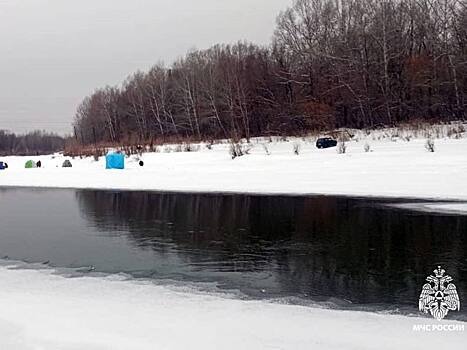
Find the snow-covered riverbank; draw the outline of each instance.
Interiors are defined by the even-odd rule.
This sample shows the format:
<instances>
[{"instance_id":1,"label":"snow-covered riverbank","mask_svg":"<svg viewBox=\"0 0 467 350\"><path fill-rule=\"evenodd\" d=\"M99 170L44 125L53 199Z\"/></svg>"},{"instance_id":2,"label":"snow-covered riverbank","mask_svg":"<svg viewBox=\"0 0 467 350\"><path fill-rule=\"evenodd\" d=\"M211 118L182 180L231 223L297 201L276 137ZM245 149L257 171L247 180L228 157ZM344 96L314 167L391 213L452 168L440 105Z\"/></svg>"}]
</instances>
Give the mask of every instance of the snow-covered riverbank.
<instances>
[{"instance_id":1,"label":"snow-covered riverbank","mask_svg":"<svg viewBox=\"0 0 467 350\"><path fill-rule=\"evenodd\" d=\"M413 330L413 324L433 324L433 319L358 312L329 310L256 301L243 301L186 290L154 285L148 282L121 280L118 276L102 277L67 278L54 274L49 270L16 270L0 265L0 348L9 350L44 349L52 350L85 349L89 350L108 349L213 349L381 349L418 349L461 348L465 343L465 332L422 332ZM445 321L439 324L463 325L459 322Z\"/></svg>"},{"instance_id":2,"label":"snow-covered riverbank","mask_svg":"<svg viewBox=\"0 0 467 350\"><path fill-rule=\"evenodd\" d=\"M406 209L415 211L424 212L441 213L457 215L460 214L460 215L467 214L467 203L463 202L464 203L456 202L441 202L429 203L431 202L421 203L420 202L416 203L391 204L390 206L402 209Z\"/></svg>"},{"instance_id":3,"label":"snow-covered riverbank","mask_svg":"<svg viewBox=\"0 0 467 350\"><path fill-rule=\"evenodd\" d=\"M105 171L103 157L97 162L90 158L72 160L74 168L68 169L61 168L64 158L59 156L30 157L42 161L43 169L24 169L24 164L29 157L5 157L0 159L9 163L10 169L0 172L0 186L59 187L202 192L231 192L285 194L328 194L362 196L433 198L467 200L467 139L435 139L436 152L430 153L424 148L426 139L418 138L408 142L400 139L395 142L388 139L351 141L347 143L347 154L337 154L336 149L317 150L312 140L293 139L281 141L254 140L250 154L233 160L228 153L229 144L215 144L210 151L204 144L198 152L167 152L170 146L160 147L160 152L143 154L145 166L140 168L134 158L127 159L127 168L122 171ZM293 155L293 143L301 143L300 155ZM372 152L364 152L364 145L368 141ZM270 154L266 154L265 146Z\"/></svg>"}]
</instances>

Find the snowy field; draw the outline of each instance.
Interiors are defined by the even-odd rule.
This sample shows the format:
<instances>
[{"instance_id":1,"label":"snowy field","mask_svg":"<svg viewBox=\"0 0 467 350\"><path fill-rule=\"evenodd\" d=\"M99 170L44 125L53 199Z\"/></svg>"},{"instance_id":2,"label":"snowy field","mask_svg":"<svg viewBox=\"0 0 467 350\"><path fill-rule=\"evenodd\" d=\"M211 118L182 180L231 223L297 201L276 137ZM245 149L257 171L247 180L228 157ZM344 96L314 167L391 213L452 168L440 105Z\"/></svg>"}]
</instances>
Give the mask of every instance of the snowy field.
<instances>
[{"instance_id":1,"label":"snowy field","mask_svg":"<svg viewBox=\"0 0 467 350\"><path fill-rule=\"evenodd\" d=\"M351 311L340 311L255 301L236 300L226 297L155 285L148 282L124 280L122 276L65 278L48 270L13 269L0 265L0 349L17 350L43 349L52 350L149 349L294 349L422 349L463 348L465 344L465 331L447 332L422 332L413 330L413 324L446 324L459 326L463 323L451 321L435 322L429 318L410 317Z\"/></svg>"},{"instance_id":2,"label":"snowy field","mask_svg":"<svg viewBox=\"0 0 467 350\"><path fill-rule=\"evenodd\" d=\"M435 153L428 152L425 148L426 139L420 137L407 141L402 138L377 138L373 135L348 142L346 154L338 154L335 149L317 150L312 139L298 139L290 138L286 141L259 139L252 140L250 154L232 160L228 150L229 144L214 144L211 150L201 143L197 152L175 152L176 146L161 146L158 153L147 153L142 156L146 166L139 167L134 156L127 159L125 171L105 170L105 162L102 157L96 162L92 158L72 159L73 169L60 168L65 158L61 155L33 157L5 157L1 159L11 165L7 171L0 171L0 186L20 186L173 191L204 192L232 192L282 194L321 194L438 199L467 200L467 138L445 138L435 139ZM42 169L23 169L27 159L42 160ZM293 146L300 143L300 155L293 154ZM367 142L372 150L365 153L364 146Z\"/></svg>"}]
</instances>

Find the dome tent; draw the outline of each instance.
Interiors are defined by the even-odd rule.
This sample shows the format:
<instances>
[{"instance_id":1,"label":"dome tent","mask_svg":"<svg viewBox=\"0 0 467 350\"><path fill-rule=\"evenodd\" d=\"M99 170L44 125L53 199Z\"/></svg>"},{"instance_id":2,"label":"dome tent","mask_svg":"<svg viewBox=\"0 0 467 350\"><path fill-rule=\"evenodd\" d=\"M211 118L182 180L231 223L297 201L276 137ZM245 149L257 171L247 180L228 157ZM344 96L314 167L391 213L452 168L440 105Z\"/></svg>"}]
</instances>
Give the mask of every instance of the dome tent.
<instances>
[{"instance_id":1,"label":"dome tent","mask_svg":"<svg viewBox=\"0 0 467 350\"><path fill-rule=\"evenodd\" d=\"M28 160L25 164L25 168L28 169L35 168L37 167L35 162L32 160Z\"/></svg>"},{"instance_id":2,"label":"dome tent","mask_svg":"<svg viewBox=\"0 0 467 350\"><path fill-rule=\"evenodd\" d=\"M123 169L125 168L124 163L124 154L120 153L110 153L106 155L106 169Z\"/></svg>"},{"instance_id":3,"label":"dome tent","mask_svg":"<svg viewBox=\"0 0 467 350\"><path fill-rule=\"evenodd\" d=\"M67 160L64 161L62 165L63 168L71 168L72 166L72 165L71 161L67 159Z\"/></svg>"}]
</instances>

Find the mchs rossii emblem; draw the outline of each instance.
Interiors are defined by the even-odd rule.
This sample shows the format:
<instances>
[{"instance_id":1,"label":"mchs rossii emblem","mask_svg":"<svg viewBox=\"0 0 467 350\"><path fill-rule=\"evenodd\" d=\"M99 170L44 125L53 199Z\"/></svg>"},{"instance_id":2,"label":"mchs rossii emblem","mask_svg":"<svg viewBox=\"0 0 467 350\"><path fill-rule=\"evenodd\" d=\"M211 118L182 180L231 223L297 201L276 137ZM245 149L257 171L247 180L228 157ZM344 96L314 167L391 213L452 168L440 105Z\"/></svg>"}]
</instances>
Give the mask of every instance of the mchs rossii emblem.
<instances>
[{"instance_id":1,"label":"mchs rossii emblem","mask_svg":"<svg viewBox=\"0 0 467 350\"><path fill-rule=\"evenodd\" d=\"M453 280L451 276L445 274L445 270L440 266L434 271L434 275L431 275L426 278L427 283L423 286L419 300L419 309L425 313L431 313L432 316L439 321L445 318L449 311L460 310L460 302L456 287L452 282Z\"/></svg>"}]
</instances>

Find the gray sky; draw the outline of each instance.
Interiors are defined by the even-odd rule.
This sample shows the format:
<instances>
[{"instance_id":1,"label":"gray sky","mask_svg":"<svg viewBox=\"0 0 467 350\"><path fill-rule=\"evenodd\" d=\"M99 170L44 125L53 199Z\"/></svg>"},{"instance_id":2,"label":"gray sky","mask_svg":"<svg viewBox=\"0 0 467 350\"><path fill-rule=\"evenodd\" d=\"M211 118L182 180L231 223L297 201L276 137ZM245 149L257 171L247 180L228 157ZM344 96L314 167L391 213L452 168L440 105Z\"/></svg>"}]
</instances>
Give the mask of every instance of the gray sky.
<instances>
[{"instance_id":1,"label":"gray sky","mask_svg":"<svg viewBox=\"0 0 467 350\"><path fill-rule=\"evenodd\" d=\"M275 19L279 12L291 4L292 0L56 0L0 0L0 128L20 132L36 129L45 129L61 133L69 133L75 110L82 99L96 88L120 83L128 75L140 69L144 70L161 61L169 64L192 48L206 48L217 43L231 43L242 39L261 44L269 43L274 30Z\"/></svg>"}]
</instances>

